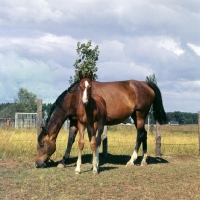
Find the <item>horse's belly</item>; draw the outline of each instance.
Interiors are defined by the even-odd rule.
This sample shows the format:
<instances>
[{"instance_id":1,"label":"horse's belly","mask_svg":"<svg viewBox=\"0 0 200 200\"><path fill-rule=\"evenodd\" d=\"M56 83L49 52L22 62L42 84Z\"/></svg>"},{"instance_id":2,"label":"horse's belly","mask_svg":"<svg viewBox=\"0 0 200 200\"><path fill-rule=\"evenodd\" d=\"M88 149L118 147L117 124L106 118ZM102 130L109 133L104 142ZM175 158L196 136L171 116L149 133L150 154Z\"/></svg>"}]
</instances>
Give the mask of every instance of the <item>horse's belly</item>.
<instances>
[{"instance_id":1,"label":"horse's belly","mask_svg":"<svg viewBox=\"0 0 200 200\"><path fill-rule=\"evenodd\" d=\"M108 105L107 109L107 113L106 122L107 125L113 125L117 124L122 123L127 119L130 117L133 112L133 108L129 107L124 107L126 106L120 107L115 106L109 107Z\"/></svg>"}]
</instances>

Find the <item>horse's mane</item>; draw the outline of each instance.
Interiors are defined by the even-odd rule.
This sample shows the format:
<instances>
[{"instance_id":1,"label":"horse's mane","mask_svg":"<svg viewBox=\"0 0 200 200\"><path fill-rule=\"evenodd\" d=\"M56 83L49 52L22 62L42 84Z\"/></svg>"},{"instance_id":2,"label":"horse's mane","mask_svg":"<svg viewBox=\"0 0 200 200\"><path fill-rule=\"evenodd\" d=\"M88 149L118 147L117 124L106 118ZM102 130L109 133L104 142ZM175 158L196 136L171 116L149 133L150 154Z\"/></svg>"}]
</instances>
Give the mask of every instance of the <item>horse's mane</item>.
<instances>
[{"instance_id":1,"label":"horse's mane","mask_svg":"<svg viewBox=\"0 0 200 200\"><path fill-rule=\"evenodd\" d=\"M46 124L48 123L51 116L51 115L55 109L56 107L60 107L61 109L62 103L63 101L68 92L72 92L75 91L71 89L74 87L78 82L79 84L79 81L74 82L67 90L66 90L61 93L53 104L49 112L46 122Z\"/></svg>"}]
</instances>

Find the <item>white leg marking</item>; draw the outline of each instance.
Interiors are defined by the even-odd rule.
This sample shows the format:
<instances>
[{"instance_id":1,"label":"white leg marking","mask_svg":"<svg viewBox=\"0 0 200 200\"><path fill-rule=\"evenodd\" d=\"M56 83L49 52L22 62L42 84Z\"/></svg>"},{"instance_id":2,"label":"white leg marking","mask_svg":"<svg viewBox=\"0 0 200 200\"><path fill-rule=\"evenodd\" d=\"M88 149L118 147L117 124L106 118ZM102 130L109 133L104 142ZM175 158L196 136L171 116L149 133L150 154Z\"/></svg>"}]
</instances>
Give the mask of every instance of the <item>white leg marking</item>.
<instances>
[{"instance_id":1,"label":"white leg marking","mask_svg":"<svg viewBox=\"0 0 200 200\"><path fill-rule=\"evenodd\" d=\"M147 153L144 153L143 156L142 163L141 161L141 166L147 165L147 161L146 163L147 157Z\"/></svg>"},{"instance_id":2,"label":"white leg marking","mask_svg":"<svg viewBox=\"0 0 200 200\"><path fill-rule=\"evenodd\" d=\"M93 168L93 173L94 175L98 174L97 166L96 153L94 150L93 155L93 162L92 160Z\"/></svg>"},{"instance_id":3,"label":"white leg marking","mask_svg":"<svg viewBox=\"0 0 200 200\"><path fill-rule=\"evenodd\" d=\"M127 162L126 167L132 165L134 165L134 162L137 158L137 152L134 150L130 160Z\"/></svg>"},{"instance_id":4,"label":"white leg marking","mask_svg":"<svg viewBox=\"0 0 200 200\"><path fill-rule=\"evenodd\" d=\"M99 147L100 149L99 145L96 150L96 156L97 168L99 167Z\"/></svg>"},{"instance_id":5,"label":"white leg marking","mask_svg":"<svg viewBox=\"0 0 200 200\"><path fill-rule=\"evenodd\" d=\"M82 162L81 157L82 152L80 150L78 154L77 165L75 170L75 174L80 174L81 170L81 166Z\"/></svg>"}]
</instances>

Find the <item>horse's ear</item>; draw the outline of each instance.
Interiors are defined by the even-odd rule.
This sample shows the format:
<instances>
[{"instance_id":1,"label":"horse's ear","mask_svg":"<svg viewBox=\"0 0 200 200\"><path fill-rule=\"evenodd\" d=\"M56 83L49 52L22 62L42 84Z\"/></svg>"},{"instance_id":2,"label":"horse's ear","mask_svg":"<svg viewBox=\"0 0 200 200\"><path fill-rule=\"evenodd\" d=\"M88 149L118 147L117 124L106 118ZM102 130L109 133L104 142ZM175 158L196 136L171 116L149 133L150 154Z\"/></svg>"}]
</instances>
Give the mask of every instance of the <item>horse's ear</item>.
<instances>
[{"instance_id":1,"label":"horse's ear","mask_svg":"<svg viewBox=\"0 0 200 200\"><path fill-rule=\"evenodd\" d=\"M41 133L40 134L44 136L48 134L46 128L43 126L41 126Z\"/></svg>"},{"instance_id":2,"label":"horse's ear","mask_svg":"<svg viewBox=\"0 0 200 200\"><path fill-rule=\"evenodd\" d=\"M90 71L89 75L88 73L88 78L92 80L93 80L93 72Z\"/></svg>"},{"instance_id":3,"label":"horse's ear","mask_svg":"<svg viewBox=\"0 0 200 200\"><path fill-rule=\"evenodd\" d=\"M46 130L44 126L44 124L45 123L41 122L40 127L40 133L45 134L46 134L47 131Z\"/></svg>"},{"instance_id":4,"label":"horse's ear","mask_svg":"<svg viewBox=\"0 0 200 200\"><path fill-rule=\"evenodd\" d=\"M80 80L84 78L83 77L82 71L79 71L79 78Z\"/></svg>"},{"instance_id":5,"label":"horse's ear","mask_svg":"<svg viewBox=\"0 0 200 200\"><path fill-rule=\"evenodd\" d=\"M41 131L38 137L38 141L39 143L41 139L48 134L48 133L45 127L43 125L42 127L41 125L40 130Z\"/></svg>"}]
</instances>

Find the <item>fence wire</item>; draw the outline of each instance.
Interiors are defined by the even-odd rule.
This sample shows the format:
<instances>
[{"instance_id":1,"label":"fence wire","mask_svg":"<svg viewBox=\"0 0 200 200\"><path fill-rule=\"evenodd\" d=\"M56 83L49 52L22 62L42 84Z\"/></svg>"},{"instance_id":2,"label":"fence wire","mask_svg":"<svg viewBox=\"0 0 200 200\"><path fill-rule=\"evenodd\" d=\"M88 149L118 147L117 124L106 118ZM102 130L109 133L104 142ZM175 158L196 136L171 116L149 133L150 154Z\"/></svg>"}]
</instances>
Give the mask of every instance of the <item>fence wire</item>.
<instances>
[{"instance_id":1,"label":"fence wire","mask_svg":"<svg viewBox=\"0 0 200 200\"><path fill-rule=\"evenodd\" d=\"M24 157L35 158L37 151L36 149L37 145L37 129L29 127L27 128L21 128L15 129L14 126L6 126L7 119L1 120L3 125L0 129L0 158L17 158ZM198 155L199 150L198 131L198 125L165 125L161 127L161 151L162 155ZM117 125L115 126L109 126L107 131L108 147L108 153L115 155L131 155L134 149L137 133L135 126L131 125ZM53 158L58 160L62 158L66 149L67 142L68 138L68 130L65 125L65 128L63 127L58 135L57 142L57 149L53 156ZM149 129L148 136L148 155L155 156L155 146L156 127L152 125ZM85 134L85 146L82 154L91 154L90 146L87 134ZM79 135L77 135L76 140L74 144L72 149L71 156L77 156L78 148L78 141ZM138 154L142 154L141 149ZM148 128L146 125L146 131Z\"/></svg>"}]
</instances>

